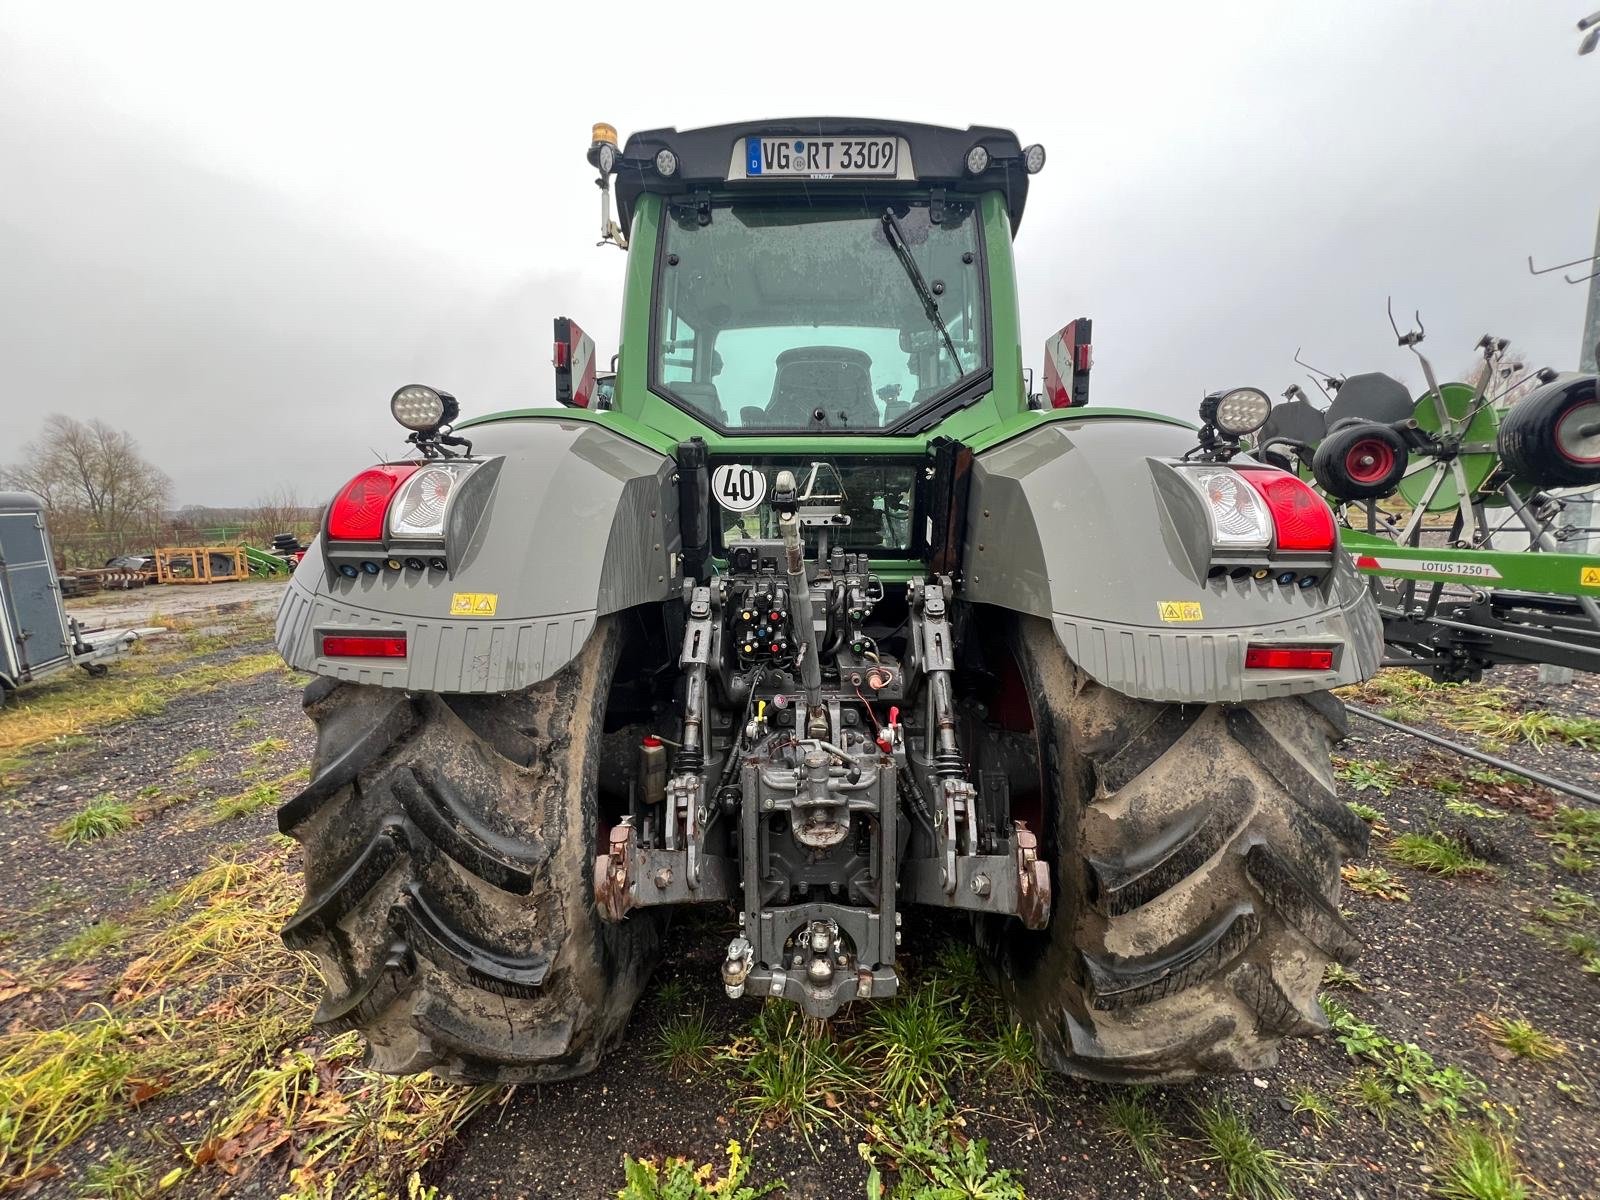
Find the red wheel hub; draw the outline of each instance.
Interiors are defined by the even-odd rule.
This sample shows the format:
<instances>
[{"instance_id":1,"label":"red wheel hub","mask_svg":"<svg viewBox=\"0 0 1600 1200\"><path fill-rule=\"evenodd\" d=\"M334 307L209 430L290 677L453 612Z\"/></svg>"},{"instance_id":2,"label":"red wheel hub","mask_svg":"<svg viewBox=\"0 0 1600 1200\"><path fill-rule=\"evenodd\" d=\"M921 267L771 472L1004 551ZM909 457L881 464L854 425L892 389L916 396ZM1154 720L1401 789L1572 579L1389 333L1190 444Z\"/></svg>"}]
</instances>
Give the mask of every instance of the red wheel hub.
<instances>
[{"instance_id":1,"label":"red wheel hub","mask_svg":"<svg viewBox=\"0 0 1600 1200\"><path fill-rule=\"evenodd\" d=\"M1387 477L1395 462L1394 448L1379 438L1367 438L1358 441L1348 449L1344 463L1347 475L1355 482L1363 484L1375 483Z\"/></svg>"}]
</instances>

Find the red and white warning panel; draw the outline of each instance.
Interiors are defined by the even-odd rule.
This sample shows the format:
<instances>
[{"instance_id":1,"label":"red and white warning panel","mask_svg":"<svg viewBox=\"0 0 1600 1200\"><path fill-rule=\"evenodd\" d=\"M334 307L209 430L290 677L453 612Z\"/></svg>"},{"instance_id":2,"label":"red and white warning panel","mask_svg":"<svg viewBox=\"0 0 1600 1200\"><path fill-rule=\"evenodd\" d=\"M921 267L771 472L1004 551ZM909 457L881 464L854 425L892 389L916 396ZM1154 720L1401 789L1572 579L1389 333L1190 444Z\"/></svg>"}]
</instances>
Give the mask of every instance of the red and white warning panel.
<instances>
[{"instance_id":1,"label":"red and white warning panel","mask_svg":"<svg viewBox=\"0 0 1600 1200\"><path fill-rule=\"evenodd\" d=\"M588 408L594 395L596 379L595 344L571 318L557 317L554 323L554 362L556 378L556 398L561 404L573 407Z\"/></svg>"}]
</instances>

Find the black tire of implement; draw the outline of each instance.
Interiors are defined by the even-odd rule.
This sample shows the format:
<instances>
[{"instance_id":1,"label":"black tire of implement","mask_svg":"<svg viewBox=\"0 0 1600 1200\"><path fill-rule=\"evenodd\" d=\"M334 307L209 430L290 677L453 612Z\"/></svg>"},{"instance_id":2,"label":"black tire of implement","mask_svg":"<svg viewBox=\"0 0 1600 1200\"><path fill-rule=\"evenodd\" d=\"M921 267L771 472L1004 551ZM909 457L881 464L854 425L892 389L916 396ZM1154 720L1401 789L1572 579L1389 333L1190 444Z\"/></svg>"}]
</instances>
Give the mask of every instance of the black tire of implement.
<instances>
[{"instance_id":1,"label":"black tire of implement","mask_svg":"<svg viewBox=\"0 0 1600 1200\"><path fill-rule=\"evenodd\" d=\"M391 1075L431 1070L447 1079L475 1082L549 1081L585 1074L618 1042L659 950L659 923L653 913L634 913L621 923L604 922L596 913L591 876L597 838L596 778L607 697L618 657L621 630L616 618L602 618L577 658L550 679L519 693L479 696L417 694L320 678L307 687L303 703L318 733L311 783L279 810L279 828L304 845L306 896L282 933L288 947L314 952L326 989L312 1023L327 1033L357 1028L366 1036L368 1064Z\"/></svg>"},{"instance_id":2,"label":"black tire of implement","mask_svg":"<svg viewBox=\"0 0 1600 1200\"><path fill-rule=\"evenodd\" d=\"M1013 637L1013 651L1033 701L1046 800L1041 852L1053 862L1054 908L1048 928L1032 933L1013 920L980 922L979 938L1017 1017L1030 1027L1043 1062L1056 1071L1109 1082L1162 1082L1273 1065L1283 1037L1315 1035L1328 1027L1316 997L1327 961L1352 962L1359 944L1338 911L1341 865L1365 850L1369 830L1335 795L1328 747L1346 734L1343 705L1326 693L1241 705L1177 705L1134 700L1096 684L1070 662L1047 622L1025 617Z\"/></svg>"},{"instance_id":3,"label":"black tire of implement","mask_svg":"<svg viewBox=\"0 0 1600 1200\"><path fill-rule=\"evenodd\" d=\"M1585 486L1600 482L1600 464L1581 464L1567 457L1559 450L1556 434L1563 415L1575 406L1596 403L1596 377L1591 375L1554 381L1539 388L1511 406L1499 425L1498 450L1513 479L1537 486Z\"/></svg>"},{"instance_id":4,"label":"black tire of implement","mask_svg":"<svg viewBox=\"0 0 1600 1200\"><path fill-rule=\"evenodd\" d=\"M1408 462L1408 448L1401 435L1389 426L1367 422L1354 422L1337 426L1318 446L1313 457L1312 473L1325 492L1341 501L1355 501L1385 497L1393 494L1404 477ZM1394 455L1393 467L1383 477L1371 481L1358 480L1350 474L1346 464L1347 456L1356 444L1371 439L1384 443Z\"/></svg>"}]
</instances>

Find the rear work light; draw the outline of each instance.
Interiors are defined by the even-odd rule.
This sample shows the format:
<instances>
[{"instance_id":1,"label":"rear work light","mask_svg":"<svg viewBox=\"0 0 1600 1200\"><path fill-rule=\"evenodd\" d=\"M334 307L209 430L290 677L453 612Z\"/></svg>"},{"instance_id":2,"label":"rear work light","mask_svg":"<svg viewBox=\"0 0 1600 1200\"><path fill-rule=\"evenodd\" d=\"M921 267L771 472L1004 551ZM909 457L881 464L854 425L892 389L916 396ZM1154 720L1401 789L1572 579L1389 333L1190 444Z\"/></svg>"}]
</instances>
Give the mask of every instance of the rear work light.
<instances>
[{"instance_id":1,"label":"rear work light","mask_svg":"<svg viewBox=\"0 0 1600 1200\"><path fill-rule=\"evenodd\" d=\"M415 464L383 465L367 468L343 487L330 506L328 520L328 535L331 540L382 541L385 516L391 499L398 487L412 476L418 469Z\"/></svg>"},{"instance_id":2,"label":"rear work light","mask_svg":"<svg viewBox=\"0 0 1600 1200\"><path fill-rule=\"evenodd\" d=\"M443 537L449 498L461 480L477 464L446 464L432 463L420 467L399 487L389 508L388 531L392 537L403 539Z\"/></svg>"},{"instance_id":3,"label":"rear work light","mask_svg":"<svg viewBox=\"0 0 1600 1200\"><path fill-rule=\"evenodd\" d=\"M404 658L407 654L407 638L404 632L387 631L380 634L359 634L325 635L321 636L321 653L323 657L385 658Z\"/></svg>"},{"instance_id":4,"label":"rear work light","mask_svg":"<svg viewBox=\"0 0 1600 1200\"><path fill-rule=\"evenodd\" d=\"M1333 669L1334 650L1328 647L1294 647L1251 645L1247 648L1245 663L1247 669L1297 670L1306 671L1328 671Z\"/></svg>"},{"instance_id":5,"label":"rear work light","mask_svg":"<svg viewBox=\"0 0 1600 1200\"><path fill-rule=\"evenodd\" d=\"M1265 468L1240 470L1237 474L1262 498L1269 509L1276 529L1276 548L1281 551L1331 552L1338 538L1332 510L1307 484L1295 476L1280 470Z\"/></svg>"}]
</instances>

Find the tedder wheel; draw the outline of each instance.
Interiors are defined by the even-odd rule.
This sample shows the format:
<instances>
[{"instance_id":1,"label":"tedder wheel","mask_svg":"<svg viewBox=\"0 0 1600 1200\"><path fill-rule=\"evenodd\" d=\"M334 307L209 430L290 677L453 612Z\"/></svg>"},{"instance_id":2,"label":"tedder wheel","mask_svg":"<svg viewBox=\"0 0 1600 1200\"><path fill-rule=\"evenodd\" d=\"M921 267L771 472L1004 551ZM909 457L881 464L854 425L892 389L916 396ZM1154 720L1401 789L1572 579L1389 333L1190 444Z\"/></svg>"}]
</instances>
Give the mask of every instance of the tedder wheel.
<instances>
[{"instance_id":1,"label":"tedder wheel","mask_svg":"<svg viewBox=\"0 0 1600 1200\"><path fill-rule=\"evenodd\" d=\"M1072 664L1048 623L1025 617L1011 636L1011 651L1031 701L1043 792L1041 856L1048 854L1055 873L1054 908L1048 928L1032 933L1013 921L980 923L979 937L1017 1016L1029 1025L1044 1062L1057 1071L1111 1082L1179 1080L1200 1074L1261 1068L1276 1063L1281 1039L1327 1029L1316 995L1328 960L1352 961L1359 944L1338 911L1341 865L1367 845L1368 829L1335 795L1328 747L1345 734L1343 706L1326 693L1236 705L1162 704L1131 699L1097 684Z\"/></svg>"},{"instance_id":2,"label":"tedder wheel","mask_svg":"<svg viewBox=\"0 0 1600 1200\"><path fill-rule=\"evenodd\" d=\"M1600 483L1600 401L1597 396L1595 375L1554 380L1513 404L1500 423L1498 446L1502 459L1514 478L1538 486L1584 486Z\"/></svg>"},{"instance_id":3,"label":"tedder wheel","mask_svg":"<svg viewBox=\"0 0 1600 1200\"><path fill-rule=\"evenodd\" d=\"M550 679L522 692L489 696L417 694L320 678L307 687L304 704L318 732L310 785L280 809L279 827L304 845L306 898L282 933L287 945L315 952L326 991L312 1022L325 1031L361 1030L371 1067L395 1075L426 1070L460 1081L544 1081L584 1074L618 1041L658 950L659 924L646 912L619 923L603 922L595 910L591 869L606 819L597 780L605 712L623 633L617 618L602 618L578 657Z\"/></svg>"},{"instance_id":4,"label":"tedder wheel","mask_svg":"<svg viewBox=\"0 0 1600 1200\"><path fill-rule=\"evenodd\" d=\"M1313 458L1313 473L1320 486L1331 496L1343 501L1364 500L1388 496L1396 490L1407 468L1408 456L1405 441L1392 427L1375 423L1360 422L1344 425L1330 433L1319 445Z\"/></svg>"}]
</instances>

